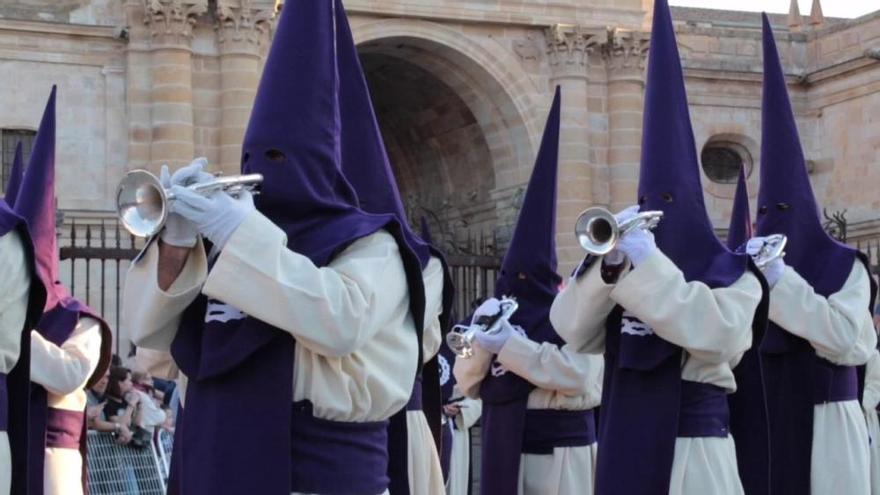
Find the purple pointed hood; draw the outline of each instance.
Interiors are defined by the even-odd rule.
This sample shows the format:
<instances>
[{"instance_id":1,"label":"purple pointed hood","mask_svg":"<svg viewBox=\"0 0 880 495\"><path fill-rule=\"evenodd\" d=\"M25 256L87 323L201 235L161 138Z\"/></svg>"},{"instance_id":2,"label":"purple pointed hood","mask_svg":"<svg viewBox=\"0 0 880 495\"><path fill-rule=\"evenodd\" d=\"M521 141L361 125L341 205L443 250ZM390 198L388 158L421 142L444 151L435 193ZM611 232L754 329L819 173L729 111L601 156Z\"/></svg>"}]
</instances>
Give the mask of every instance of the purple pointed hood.
<instances>
[{"instance_id":1,"label":"purple pointed hood","mask_svg":"<svg viewBox=\"0 0 880 495\"><path fill-rule=\"evenodd\" d=\"M742 168L739 175L727 238L727 246L732 251L736 251L746 243L752 236L752 222L750 213L747 180L745 173L745 168Z\"/></svg>"},{"instance_id":2,"label":"purple pointed hood","mask_svg":"<svg viewBox=\"0 0 880 495\"><path fill-rule=\"evenodd\" d=\"M763 15L764 48L764 72L761 161L761 179L758 198L757 231L758 235L785 234L788 238L785 262L794 269L822 295L827 297L840 289L850 274L857 251L831 238L823 228L809 178L796 124L790 102L784 75L768 18Z\"/></svg>"},{"instance_id":3,"label":"purple pointed hood","mask_svg":"<svg viewBox=\"0 0 880 495\"><path fill-rule=\"evenodd\" d=\"M22 142L17 142L14 159L5 191L4 199L9 206L14 208L16 199L20 188L23 177L23 161Z\"/></svg>"},{"instance_id":4,"label":"purple pointed hood","mask_svg":"<svg viewBox=\"0 0 880 495\"><path fill-rule=\"evenodd\" d=\"M712 287L728 286L737 280L747 268L747 256L730 253L716 236L705 207L696 148L689 112L682 67L669 8L666 1L658 0L655 5L649 55L645 97L641 165L638 194L641 211L659 210L664 212L664 217L654 232L657 245L663 253L675 263L688 281L700 280Z\"/></svg>"},{"instance_id":5,"label":"purple pointed hood","mask_svg":"<svg viewBox=\"0 0 880 495\"><path fill-rule=\"evenodd\" d=\"M365 212L379 214L394 214L404 228L406 242L419 258L422 269L426 267L431 256L429 245L414 234L408 225L404 208L384 144L372 103L368 87L349 25L341 3L337 0L337 41L339 76L339 99L342 134L341 139L341 166L346 179L351 183L357 195L360 208Z\"/></svg>"},{"instance_id":6,"label":"purple pointed hood","mask_svg":"<svg viewBox=\"0 0 880 495\"><path fill-rule=\"evenodd\" d=\"M47 289L46 310L50 309L69 295L66 290L59 282L59 259L56 234L55 181L56 88L53 86L36 136L26 172L23 177L14 208L28 223L35 250L35 260L38 273Z\"/></svg>"},{"instance_id":7,"label":"purple pointed hood","mask_svg":"<svg viewBox=\"0 0 880 495\"><path fill-rule=\"evenodd\" d=\"M282 10L270 52L267 58L243 144L242 157L242 173L263 173L262 193L255 198L256 208L287 233L289 248L308 257L318 265L323 265L348 244L377 230L394 219L391 215L370 215L359 209L356 193L342 172L340 102L340 83L334 25L339 8L335 2L301 1L287 3Z\"/></svg>"},{"instance_id":8,"label":"purple pointed hood","mask_svg":"<svg viewBox=\"0 0 880 495\"><path fill-rule=\"evenodd\" d=\"M518 321L525 320L537 323L546 318L550 305L558 292L561 278L557 273L556 239L556 208L560 121L561 91L557 87L531 177L527 188L514 233L502 263L500 274L496 282L495 295L499 298L506 295L513 296L519 300L520 307L513 319ZM541 314L530 315L530 306L534 306L534 311ZM520 323L528 331L531 325Z\"/></svg>"}]
</instances>

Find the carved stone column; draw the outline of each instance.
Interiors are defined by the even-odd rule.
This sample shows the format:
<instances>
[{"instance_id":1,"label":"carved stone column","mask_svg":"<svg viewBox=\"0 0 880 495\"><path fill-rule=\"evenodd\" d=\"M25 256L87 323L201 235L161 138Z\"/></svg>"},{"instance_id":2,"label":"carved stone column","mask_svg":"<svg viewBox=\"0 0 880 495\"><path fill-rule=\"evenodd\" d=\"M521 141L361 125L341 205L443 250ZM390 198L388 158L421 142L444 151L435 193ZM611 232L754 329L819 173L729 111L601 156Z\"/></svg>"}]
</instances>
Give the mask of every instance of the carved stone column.
<instances>
[{"instance_id":1,"label":"carved stone column","mask_svg":"<svg viewBox=\"0 0 880 495\"><path fill-rule=\"evenodd\" d=\"M604 50L608 76L609 153L608 158L610 177L611 207L613 211L636 203L640 160L643 108L644 76L649 40L649 33L619 30L612 31Z\"/></svg>"},{"instance_id":2,"label":"carved stone column","mask_svg":"<svg viewBox=\"0 0 880 495\"><path fill-rule=\"evenodd\" d=\"M221 93L220 166L226 174L239 174L241 149L244 135L260 78L260 49L268 40L272 20L275 14L275 0L218 0L216 7L216 25L220 57Z\"/></svg>"},{"instance_id":3,"label":"carved stone column","mask_svg":"<svg viewBox=\"0 0 880 495\"><path fill-rule=\"evenodd\" d=\"M151 70L152 81L151 90L151 107L152 139L150 145L150 165L155 172L161 164L166 163L173 167L189 163L194 157L192 87L192 56L191 41L197 17L207 11L208 0L144 0L144 21L150 34Z\"/></svg>"},{"instance_id":4,"label":"carved stone column","mask_svg":"<svg viewBox=\"0 0 880 495\"><path fill-rule=\"evenodd\" d=\"M548 61L551 71L551 91L558 84L562 90L562 103L559 159L559 181L557 218L558 252L561 270L567 270L584 256L570 233L579 212L585 207L592 204L593 166L589 159L589 140L590 136L588 100L589 86L588 82L590 58L601 55L601 46L607 38L606 29L588 29L578 26L556 24L545 31ZM547 107L541 107L539 114L545 116Z\"/></svg>"}]
</instances>

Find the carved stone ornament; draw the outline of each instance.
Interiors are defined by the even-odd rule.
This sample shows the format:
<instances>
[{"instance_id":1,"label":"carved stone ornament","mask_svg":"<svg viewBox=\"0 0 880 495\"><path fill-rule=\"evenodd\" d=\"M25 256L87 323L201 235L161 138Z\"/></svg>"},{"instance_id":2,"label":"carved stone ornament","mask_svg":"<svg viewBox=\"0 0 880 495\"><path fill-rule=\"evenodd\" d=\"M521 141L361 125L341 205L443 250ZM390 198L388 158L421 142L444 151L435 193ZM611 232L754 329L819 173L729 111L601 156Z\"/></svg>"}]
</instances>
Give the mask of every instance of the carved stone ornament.
<instances>
[{"instance_id":1,"label":"carved stone ornament","mask_svg":"<svg viewBox=\"0 0 880 495\"><path fill-rule=\"evenodd\" d=\"M627 69L636 69L641 70L645 68L650 41L650 34L645 32L624 30L620 29L613 29L609 31L609 40L605 47L605 54L610 69L614 70Z\"/></svg>"},{"instance_id":2,"label":"carved stone ornament","mask_svg":"<svg viewBox=\"0 0 880 495\"><path fill-rule=\"evenodd\" d=\"M192 38L192 31L198 16L208 11L208 0L144 0L145 13L144 22L150 26L152 38L161 38L163 42L174 43L183 43Z\"/></svg>"},{"instance_id":3,"label":"carved stone ornament","mask_svg":"<svg viewBox=\"0 0 880 495\"><path fill-rule=\"evenodd\" d=\"M216 14L217 19L218 39L221 46L230 44L243 45L249 45L253 48L257 48L270 30L272 22L277 10L276 0L218 0Z\"/></svg>"},{"instance_id":4,"label":"carved stone ornament","mask_svg":"<svg viewBox=\"0 0 880 495\"><path fill-rule=\"evenodd\" d=\"M579 26L564 24L556 24L546 29L545 33L549 63L553 66L564 65L587 65L589 55L601 52L601 46L607 40L604 31L584 28Z\"/></svg>"}]
</instances>

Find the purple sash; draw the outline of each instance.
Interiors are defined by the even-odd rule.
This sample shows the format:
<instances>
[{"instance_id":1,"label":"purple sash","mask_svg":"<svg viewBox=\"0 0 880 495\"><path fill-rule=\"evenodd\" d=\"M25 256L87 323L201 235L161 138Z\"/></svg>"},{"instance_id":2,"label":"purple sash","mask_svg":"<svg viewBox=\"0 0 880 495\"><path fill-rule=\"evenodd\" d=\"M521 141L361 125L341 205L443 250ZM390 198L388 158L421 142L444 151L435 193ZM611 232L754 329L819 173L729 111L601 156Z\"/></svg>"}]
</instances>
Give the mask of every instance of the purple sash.
<instances>
[{"instance_id":1,"label":"purple sash","mask_svg":"<svg viewBox=\"0 0 880 495\"><path fill-rule=\"evenodd\" d=\"M859 398L858 376L856 367L834 365L828 361L817 356L813 368L813 401L816 405L831 402L839 402L855 400Z\"/></svg>"},{"instance_id":2,"label":"purple sash","mask_svg":"<svg viewBox=\"0 0 880 495\"><path fill-rule=\"evenodd\" d=\"M678 425L678 438L712 437L725 438L729 435L730 418L726 392L723 388L710 384L682 380L681 397Z\"/></svg>"},{"instance_id":3,"label":"purple sash","mask_svg":"<svg viewBox=\"0 0 880 495\"><path fill-rule=\"evenodd\" d=\"M7 432L8 424L8 400L7 379L7 375L4 373L0 373L0 431Z\"/></svg>"},{"instance_id":4,"label":"purple sash","mask_svg":"<svg viewBox=\"0 0 880 495\"><path fill-rule=\"evenodd\" d=\"M547 409L527 409L526 416L522 453L545 455L552 455L555 448L560 447L581 447L591 445L597 441L595 417L593 409L575 411Z\"/></svg>"},{"instance_id":5,"label":"purple sash","mask_svg":"<svg viewBox=\"0 0 880 495\"><path fill-rule=\"evenodd\" d=\"M382 493L388 488L389 481L387 474L388 455L386 450L388 421L364 422L339 422L313 417L311 403L306 400L293 404L292 438L290 463L292 472L291 490L296 492L317 493L324 495L370 495Z\"/></svg>"},{"instance_id":6,"label":"purple sash","mask_svg":"<svg viewBox=\"0 0 880 495\"><path fill-rule=\"evenodd\" d=\"M406 411L419 411L423 410L423 397L422 392L423 378L420 374L416 376L410 398L406 406Z\"/></svg>"},{"instance_id":7,"label":"purple sash","mask_svg":"<svg viewBox=\"0 0 880 495\"><path fill-rule=\"evenodd\" d=\"M75 411L65 410L49 407L47 415L46 432L46 447L51 448L61 448L79 450L81 437L85 420L85 414L81 411Z\"/></svg>"}]
</instances>

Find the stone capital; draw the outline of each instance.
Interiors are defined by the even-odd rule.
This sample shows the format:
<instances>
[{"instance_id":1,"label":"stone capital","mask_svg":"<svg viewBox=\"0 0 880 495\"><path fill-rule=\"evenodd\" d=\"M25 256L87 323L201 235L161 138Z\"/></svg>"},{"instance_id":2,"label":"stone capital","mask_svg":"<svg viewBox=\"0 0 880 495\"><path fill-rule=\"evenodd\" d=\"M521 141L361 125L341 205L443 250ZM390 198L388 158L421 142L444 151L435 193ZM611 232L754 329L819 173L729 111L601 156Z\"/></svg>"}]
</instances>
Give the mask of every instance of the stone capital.
<instances>
[{"instance_id":1,"label":"stone capital","mask_svg":"<svg viewBox=\"0 0 880 495\"><path fill-rule=\"evenodd\" d=\"M218 34L218 40L221 52L236 52L258 55L260 46L267 37L270 31L272 21L277 11L277 0L217 0L216 9L216 27Z\"/></svg>"},{"instance_id":2,"label":"stone capital","mask_svg":"<svg viewBox=\"0 0 880 495\"><path fill-rule=\"evenodd\" d=\"M650 40L650 34L646 32L617 29L611 29L609 33L608 41L603 49L611 77L634 77L641 78L646 64Z\"/></svg>"},{"instance_id":3,"label":"stone capital","mask_svg":"<svg viewBox=\"0 0 880 495\"><path fill-rule=\"evenodd\" d=\"M601 47L608 37L605 30L585 28L581 26L565 24L556 24L544 30L547 47L548 60L551 66L555 67L586 68L590 54L601 53Z\"/></svg>"},{"instance_id":4,"label":"stone capital","mask_svg":"<svg viewBox=\"0 0 880 495\"><path fill-rule=\"evenodd\" d=\"M208 11L208 0L143 0L145 12L144 21L148 26L153 40L163 45L176 46L188 46L193 34L192 30L197 21L197 17Z\"/></svg>"}]
</instances>

